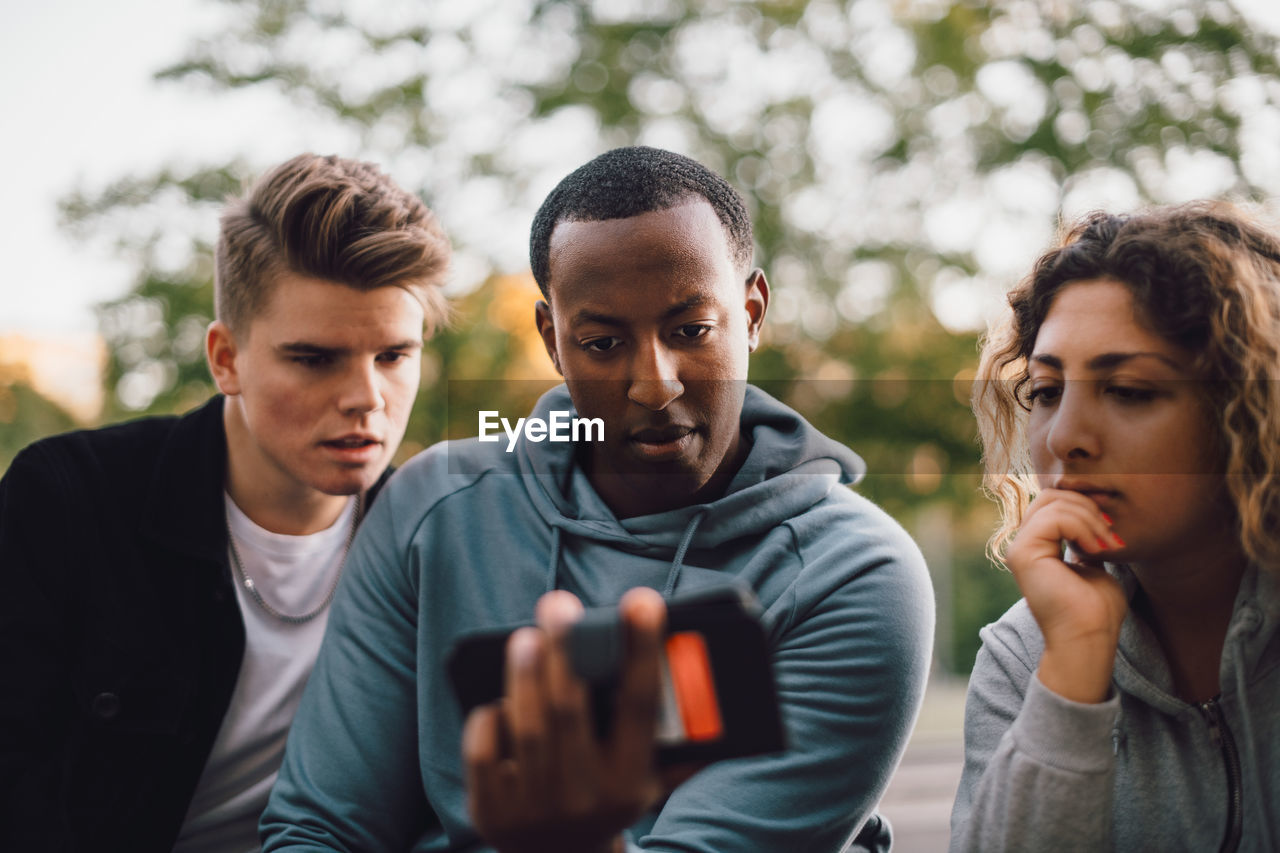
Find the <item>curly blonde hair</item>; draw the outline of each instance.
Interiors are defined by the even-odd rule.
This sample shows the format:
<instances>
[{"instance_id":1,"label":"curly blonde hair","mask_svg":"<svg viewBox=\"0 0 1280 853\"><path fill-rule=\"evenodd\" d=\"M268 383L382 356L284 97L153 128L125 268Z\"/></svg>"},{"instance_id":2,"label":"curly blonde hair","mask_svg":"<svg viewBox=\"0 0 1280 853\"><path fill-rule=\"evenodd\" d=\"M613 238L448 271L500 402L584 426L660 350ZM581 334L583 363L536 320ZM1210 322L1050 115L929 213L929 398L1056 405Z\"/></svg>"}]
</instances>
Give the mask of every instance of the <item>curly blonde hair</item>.
<instances>
[{"instance_id":1,"label":"curly blonde hair","mask_svg":"<svg viewBox=\"0 0 1280 853\"><path fill-rule=\"evenodd\" d=\"M1090 214L1068 230L1060 246L1041 255L1029 276L1007 296L1011 311L984 338L972 400L983 448L984 486L1001 508L1001 522L988 544L988 554L1000 563L1037 487L1026 439L1028 361L1040 328L1057 294L1071 282L1106 277L1128 286L1145 326L1194 355L1193 367L1207 410L1216 421L1219 457L1236 517L1240 541L1247 557L1262 567L1280 568L1280 360L1280 241L1237 206L1219 202L1199 202L1131 215Z\"/></svg>"}]
</instances>

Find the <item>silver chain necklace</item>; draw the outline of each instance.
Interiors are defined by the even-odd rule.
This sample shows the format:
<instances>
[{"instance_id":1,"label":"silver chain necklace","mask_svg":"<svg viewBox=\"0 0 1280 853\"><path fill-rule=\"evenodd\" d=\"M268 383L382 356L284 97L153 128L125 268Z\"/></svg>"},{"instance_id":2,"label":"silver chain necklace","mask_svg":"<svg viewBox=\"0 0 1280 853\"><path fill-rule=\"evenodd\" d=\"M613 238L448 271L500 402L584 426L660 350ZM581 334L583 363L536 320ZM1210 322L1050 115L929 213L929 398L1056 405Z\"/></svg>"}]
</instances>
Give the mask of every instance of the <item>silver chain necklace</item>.
<instances>
[{"instance_id":1,"label":"silver chain necklace","mask_svg":"<svg viewBox=\"0 0 1280 853\"><path fill-rule=\"evenodd\" d=\"M357 494L351 527L346 541L341 562L333 580L322 602L314 609L309 612L298 615L285 614L267 603L260 593L254 580L249 576L242 563L231 528L229 515L224 517L233 564L241 583L251 598L261 609L274 618L289 624L302 624L312 620L327 608L334 596L362 514L362 497Z\"/></svg>"}]
</instances>

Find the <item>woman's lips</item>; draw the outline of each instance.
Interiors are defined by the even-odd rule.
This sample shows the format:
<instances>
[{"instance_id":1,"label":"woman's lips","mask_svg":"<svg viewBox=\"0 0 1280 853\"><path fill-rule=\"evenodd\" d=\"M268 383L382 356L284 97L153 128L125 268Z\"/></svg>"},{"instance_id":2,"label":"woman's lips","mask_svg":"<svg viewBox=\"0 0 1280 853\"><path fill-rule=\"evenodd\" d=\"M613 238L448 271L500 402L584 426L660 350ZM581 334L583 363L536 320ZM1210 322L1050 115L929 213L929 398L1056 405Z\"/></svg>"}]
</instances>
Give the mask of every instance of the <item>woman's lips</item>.
<instances>
[{"instance_id":1,"label":"woman's lips","mask_svg":"<svg viewBox=\"0 0 1280 853\"><path fill-rule=\"evenodd\" d=\"M1101 507L1111 504L1120 497L1120 493L1115 490L1093 485L1082 485L1058 484L1055 488L1079 493L1092 500Z\"/></svg>"},{"instance_id":2,"label":"woman's lips","mask_svg":"<svg viewBox=\"0 0 1280 853\"><path fill-rule=\"evenodd\" d=\"M1094 501L1101 509L1113 503L1118 494L1114 492L1103 490L1080 491L1080 493Z\"/></svg>"}]
</instances>

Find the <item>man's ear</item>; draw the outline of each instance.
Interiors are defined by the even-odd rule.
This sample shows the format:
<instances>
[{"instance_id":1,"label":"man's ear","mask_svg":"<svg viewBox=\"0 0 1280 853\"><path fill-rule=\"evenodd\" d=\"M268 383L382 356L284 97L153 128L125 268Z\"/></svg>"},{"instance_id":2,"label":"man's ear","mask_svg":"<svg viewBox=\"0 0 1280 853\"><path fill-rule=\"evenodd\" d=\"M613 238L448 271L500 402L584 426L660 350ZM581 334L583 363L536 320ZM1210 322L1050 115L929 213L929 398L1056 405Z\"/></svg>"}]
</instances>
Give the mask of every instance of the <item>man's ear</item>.
<instances>
[{"instance_id":1,"label":"man's ear","mask_svg":"<svg viewBox=\"0 0 1280 853\"><path fill-rule=\"evenodd\" d=\"M205 345L207 361L215 383L221 393L230 396L241 394L241 386L236 364L237 344L234 334L224 322L214 320L207 329Z\"/></svg>"},{"instance_id":2,"label":"man's ear","mask_svg":"<svg viewBox=\"0 0 1280 853\"><path fill-rule=\"evenodd\" d=\"M745 307L747 314L748 324L747 331L749 352L754 352L759 344L759 338L770 297L769 287L763 269L756 268L748 276L746 282L746 298Z\"/></svg>"},{"instance_id":3,"label":"man's ear","mask_svg":"<svg viewBox=\"0 0 1280 853\"><path fill-rule=\"evenodd\" d=\"M558 374L564 376L559 359L551 308L546 301L539 300L535 307L535 322L545 348Z\"/></svg>"}]
</instances>

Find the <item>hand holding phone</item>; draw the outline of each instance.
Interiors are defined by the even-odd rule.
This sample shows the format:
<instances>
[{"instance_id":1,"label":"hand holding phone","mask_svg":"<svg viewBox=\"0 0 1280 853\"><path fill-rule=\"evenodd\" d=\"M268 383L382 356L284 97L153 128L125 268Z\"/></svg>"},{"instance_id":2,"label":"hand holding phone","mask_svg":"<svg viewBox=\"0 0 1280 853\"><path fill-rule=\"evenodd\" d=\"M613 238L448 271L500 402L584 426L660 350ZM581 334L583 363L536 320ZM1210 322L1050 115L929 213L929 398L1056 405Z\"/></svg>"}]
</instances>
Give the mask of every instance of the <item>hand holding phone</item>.
<instances>
[{"instance_id":1,"label":"hand holding phone","mask_svg":"<svg viewBox=\"0 0 1280 853\"><path fill-rule=\"evenodd\" d=\"M758 605L750 591L732 585L671 598L667 603L667 622L661 658L662 680L654 761L661 767L771 752L784 748L783 730L765 635L758 617ZM588 609L568 630L564 641L572 670L587 686L596 736L604 739L612 729L624 649L624 633L616 607ZM502 698L505 683L504 666L508 640L515 627L475 632L458 638L445 664L463 712Z\"/></svg>"},{"instance_id":2,"label":"hand holding phone","mask_svg":"<svg viewBox=\"0 0 1280 853\"><path fill-rule=\"evenodd\" d=\"M541 853L550 849L615 853L623 847L621 832L658 801L664 787L652 760L665 606L657 591L642 588L629 591L620 604L625 652L617 687L618 714L606 738L595 737L585 684L573 674L565 642L567 632L583 613L580 601L562 590L543 595L537 606L538 627L518 627L507 640L502 702L483 703L468 713L462 744L469 816L478 834L501 853Z\"/></svg>"}]
</instances>

